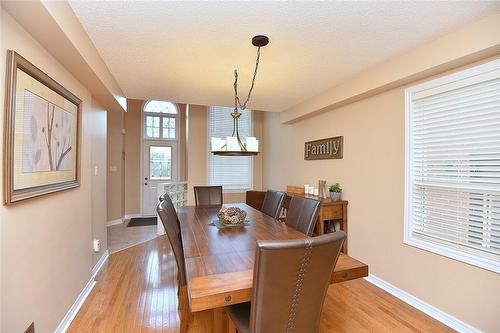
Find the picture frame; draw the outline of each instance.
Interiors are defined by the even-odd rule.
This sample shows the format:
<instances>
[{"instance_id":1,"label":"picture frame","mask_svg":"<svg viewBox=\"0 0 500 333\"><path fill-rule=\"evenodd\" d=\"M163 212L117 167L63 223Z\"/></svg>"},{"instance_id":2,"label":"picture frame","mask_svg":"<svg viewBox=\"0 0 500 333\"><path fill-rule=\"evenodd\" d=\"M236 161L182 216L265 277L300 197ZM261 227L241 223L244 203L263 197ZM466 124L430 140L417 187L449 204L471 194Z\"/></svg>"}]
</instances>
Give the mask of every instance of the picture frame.
<instances>
[{"instance_id":1,"label":"picture frame","mask_svg":"<svg viewBox=\"0 0 500 333\"><path fill-rule=\"evenodd\" d=\"M333 137L311 141L305 142L304 149L304 160L314 160L337 159L343 159L343 136L336 136L338 137Z\"/></svg>"},{"instance_id":2,"label":"picture frame","mask_svg":"<svg viewBox=\"0 0 500 333\"><path fill-rule=\"evenodd\" d=\"M12 50L8 50L7 55L3 158L4 168L3 179L4 183L3 190L4 204L8 205L28 199L78 187L80 186L80 155L81 133L81 117L82 101L72 93L19 54Z\"/></svg>"}]
</instances>

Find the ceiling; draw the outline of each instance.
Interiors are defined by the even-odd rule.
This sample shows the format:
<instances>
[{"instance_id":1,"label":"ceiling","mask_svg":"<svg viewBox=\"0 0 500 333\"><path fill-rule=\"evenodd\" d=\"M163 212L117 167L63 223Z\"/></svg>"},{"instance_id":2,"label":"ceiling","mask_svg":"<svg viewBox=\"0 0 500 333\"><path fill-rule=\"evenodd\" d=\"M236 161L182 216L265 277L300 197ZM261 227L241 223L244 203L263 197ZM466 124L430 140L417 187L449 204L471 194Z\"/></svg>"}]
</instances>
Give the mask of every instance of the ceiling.
<instances>
[{"instance_id":1,"label":"ceiling","mask_svg":"<svg viewBox=\"0 0 500 333\"><path fill-rule=\"evenodd\" d=\"M218 2L198 1L143 1L139 2L103 1L70 1L71 6L127 98L146 99L158 99L184 103L231 106L233 99L233 69L238 68L241 97L245 97L248 90L255 61L256 48L251 45L251 37L257 34L267 34L271 43L262 50L262 56L253 96L249 104L250 108L269 111L281 111L331 88L359 72L449 32L464 24L492 14L500 8L500 2L451 1L446 2L408 1L394 2L306 1L300 2L222 1Z\"/></svg>"}]
</instances>

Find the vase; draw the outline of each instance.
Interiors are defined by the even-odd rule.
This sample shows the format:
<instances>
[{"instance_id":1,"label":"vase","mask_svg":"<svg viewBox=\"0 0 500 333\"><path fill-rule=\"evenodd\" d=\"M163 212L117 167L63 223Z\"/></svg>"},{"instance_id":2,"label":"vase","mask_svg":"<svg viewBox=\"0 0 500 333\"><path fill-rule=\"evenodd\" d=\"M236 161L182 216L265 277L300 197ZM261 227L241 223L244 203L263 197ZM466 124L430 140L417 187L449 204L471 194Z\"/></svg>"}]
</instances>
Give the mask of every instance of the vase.
<instances>
[{"instance_id":1,"label":"vase","mask_svg":"<svg viewBox=\"0 0 500 333\"><path fill-rule=\"evenodd\" d=\"M319 180L318 184L318 188L319 190L318 195L322 198L326 198L328 197L327 192L328 194L328 190L326 180Z\"/></svg>"},{"instance_id":2,"label":"vase","mask_svg":"<svg viewBox=\"0 0 500 333\"><path fill-rule=\"evenodd\" d=\"M339 201L341 198L341 192L330 192L332 191L329 192L331 200L334 201Z\"/></svg>"}]
</instances>

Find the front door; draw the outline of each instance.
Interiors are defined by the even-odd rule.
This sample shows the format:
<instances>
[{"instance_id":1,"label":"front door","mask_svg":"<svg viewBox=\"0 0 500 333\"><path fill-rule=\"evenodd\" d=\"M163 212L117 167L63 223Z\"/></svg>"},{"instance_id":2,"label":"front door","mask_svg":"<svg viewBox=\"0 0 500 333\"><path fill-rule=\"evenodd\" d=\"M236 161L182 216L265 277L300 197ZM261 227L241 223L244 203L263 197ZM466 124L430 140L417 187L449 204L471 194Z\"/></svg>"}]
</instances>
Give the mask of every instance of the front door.
<instances>
[{"instance_id":1,"label":"front door","mask_svg":"<svg viewBox=\"0 0 500 333\"><path fill-rule=\"evenodd\" d=\"M158 184L177 180L177 154L176 143L172 143L163 141L156 141L144 140L143 151L143 169L142 186L143 190L142 197L142 216L152 216L156 215L156 207L158 202L157 191Z\"/></svg>"}]
</instances>

